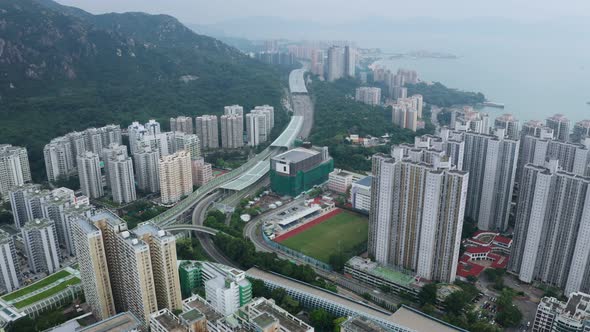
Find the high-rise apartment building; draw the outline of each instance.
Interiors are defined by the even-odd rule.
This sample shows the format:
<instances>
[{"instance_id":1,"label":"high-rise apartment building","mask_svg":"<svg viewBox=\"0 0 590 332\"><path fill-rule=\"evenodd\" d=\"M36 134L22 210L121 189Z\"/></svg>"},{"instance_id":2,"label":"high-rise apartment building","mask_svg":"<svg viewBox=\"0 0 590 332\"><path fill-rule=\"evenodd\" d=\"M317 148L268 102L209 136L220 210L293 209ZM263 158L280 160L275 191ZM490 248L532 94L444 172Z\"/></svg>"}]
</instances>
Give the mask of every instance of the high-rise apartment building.
<instances>
[{"instance_id":1,"label":"high-rise apartment building","mask_svg":"<svg viewBox=\"0 0 590 332\"><path fill-rule=\"evenodd\" d=\"M117 312L130 311L146 326L149 320L149 314L157 310L157 304L152 265L148 245L127 230L126 223L110 212L104 211L93 216L90 221L101 231L105 255L110 276L113 301Z\"/></svg>"},{"instance_id":2,"label":"high-rise apartment building","mask_svg":"<svg viewBox=\"0 0 590 332\"><path fill-rule=\"evenodd\" d=\"M224 115L233 115L244 116L244 111L242 106L235 104L237 105L225 106L224 109Z\"/></svg>"},{"instance_id":3,"label":"high-rise apartment building","mask_svg":"<svg viewBox=\"0 0 590 332\"><path fill-rule=\"evenodd\" d=\"M479 230L494 230L505 231L508 226L508 220L515 180L519 149L519 142L505 138L503 130L496 130L497 136L468 132L463 133L465 148L463 164L463 170L469 172L469 183L465 216L477 221Z\"/></svg>"},{"instance_id":4,"label":"high-rise apartment building","mask_svg":"<svg viewBox=\"0 0 590 332\"><path fill-rule=\"evenodd\" d=\"M78 171L81 191L90 198L98 198L104 195L99 155L89 151L77 157Z\"/></svg>"},{"instance_id":5,"label":"high-rise apartment building","mask_svg":"<svg viewBox=\"0 0 590 332\"><path fill-rule=\"evenodd\" d=\"M344 72L345 76L350 77L355 77L356 69L356 50L350 46L345 46L344 51Z\"/></svg>"},{"instance_id":6,"label":"high-rise apartment building","mask_svg":"<svg viewBox=\"0 0 590 332\"><path fill-rule=\"evenodd\" d=\"M274 118L274 107L272 106L267 105L263 105L261 106L255 106L255 107L251 112L251 113L255 113L264 114L266 119L267 135L270 135L271 130L274 128L275 121Z\"/></svg>"},{"instance_id":7,"label":"high-rise apartment building","mask_svg":"<svg viewBox=\"0 0 590 332\"><path fill-rule=\"evenodd\" d=\"M590 120L583 120L578 122L574 125L573 132L573 133L571 137L573 142L579 143L583 141L584 139L589 138L590 138Z\"/></svg>"},{"instance_id":8,"label":"high-rise apartment building","mask_svg":"<svg viewBox=\"0 0 590 332\"><path fill-rule=\"evenodd\" d=\"M128 156L120 154L118 155L109 157L105 162L109 171L108 175L109 177L108 182L110 185L113 201L120 204L124 203L128 203L136 200L135 179L132 159Z\"/></svg>"},{"instance_id":9,"label":"high-rise apartment building","mask_svg":"<svg viewBox=\"0 0 590 332\"><path fill-rule=\"evenodd\" d=\"M590 179L558 170L558 162L550 161L545 167L529 164L525 166L521 180L516 212L514 243L508 269L518 275L520 281L529 282L538 281L564 289L566 294L573 292L590 290L590 244L587 239L590 234L590 195L588 191Z\"/></svg>"},{"instance_id":10,"label":"high-rise apartment building","mask_svg":"<svg viewBox=\"0 0 590 332\"><path fill-rule=\"evenodd\" d=\"M58 188L51 191L47 190L41 190L40 185L27 185L10 192L10 199L15 221L15 227L20 230L27 222L31 222L36 219L46 218L52 220L55 224L59 244L65 248L67 254L73 255L74 251L72 243L69 217L79 214L88 214L92 212L89 206L89 203L86 196L76 196L73 190L66 188Z\"/></svg>"},{"instance_id":11,"label":"high-rise apartment building","mask_svg":"<svg viewBox=\"0 0 590 332\"><path fill-rule=\"evenodd\" d=\"M583 176L590 176L589 162L590 164L590 140L583 140L584 144L563 141L553 139L553 129L546 127L539 129L536 136L528 135L523 135L521 141L521 149L519 157L519 179L523 166L529 163L542 166L549 160L557 160L561 170Z\"/></svg>"},{"instance_id":12,"label":"high-rise apartment building","mask_svg":"<svg viewBox=\"0 0 590 332\"><path fill-rule=\"evenodd\" d=\"M409 108L405 105L399 104L393 104L392 107L392 123L402 128L409 129L415 132L417 130L418 114L415 109Z\"/></svg>"},{"instance_id":13,"label":"high-rise apartment building","mask_svg":"<svg viewBox=\"0 0 590 332\"><path fill-rule=\"evenodd\" d=\"M160 123L153 119L151 119L146 123L144 125L148 135L154 136L161 133L161 128Z\"/></svg>"},{"instance_id":14,"label":"high-rise apartment building","mask_svg":"<svg viewBox=\"0 0 590 332\"><path fill-rule=\"evenodd\" d=\"M0 144L0 195L6 195L12 188L20 186L31 181L31 175L27 151L27 149L23 147L18 147L7 144Z\"/></svg>"},{"instance_id":15,"label":"high-rise apartment building","mask_svg":"<svg viewBox=\"0 0 590 332\"><path fill-rule=\"evenodd\" d=\"M381 104L381 89L374 87L358 87L355 92L355 100L373 106Z\"/></svg>"},{"instance_id":16,"label":"high-rise apartment building","mask_svg":"<svg viewBox=\"0 0 590 332\"><path fill-rule=\"evenodd\" d=\"M570 129L570 122L564 115L560 114L556 114L546 120L546 126L554 130L554 139L562 141L569 141Z\"/></svg>"},{"instance_id":17,"label":"high-rise apartment building","mask_svg":"<svg viewBox=\"0 0 590 332\"><path fill-rule=\"evenodd\" d=\"M266 141L267 141L267 125L266 116L261 113L250 113L246 115L246 127L248 143L249 146L256 146Z\"/></svg>"},{"instance_id":18,"label":"high-rise apartment building","mask_svg":"<svg viewBox=\"0 0 590 332\"><path fill-rule=\"evenodd\" d=\"M159 167L160 159L159 151L149 146L144 146L137 151L133 156L134 162L134 169L136 176L138 189L143 190L141 191L154 193L159 192L160 188Z\"/></svg>"},{"instance_id":19,"label":"high-rise apartment building","mask_svg":"<svg viewBox=\"0 0 590 332\"><path fill-rule=\"evenodd\" d=\"M142 226L135 231L128 231L125 222L109 211L102 211L85 220L79 220L75 228L76 247L79 252L79 263L81 267L81 275L85 293L92 294L89 301L92 309L104 315L112 315L113 304L116 312L129 311L139 318L144 327L148 326L150 314L161 308L180 309L180 287L178 277L175 246L175 238L168 233L150 225ZM105 261L108 271L99 267L105 266ZM95 275L91 270L98 270Z\"/></svg>"},{"instance_id":20,"label":"high-rise apartment building","mask_svg":"<svg viewBox=\"0 0 590 332\"><path fill-rule=\"evenodd\" d=\"M109 165L108 161L110 158L114 158L120 155L127 157L128 155L127 148L125 145L121 145L117 143L112 143L107 146L103 148L101 153L100 158L103 163L104 167L103 168L107 187L111 187L110 181L109 170Z\"/></svg>"},{"instance_id":21,"label":"high-rise apartment building","mask_svg":"<svg viewBox=\"0 0 590 332\"><path fill-rule=\"evenodd\" d=\"M76 154L74 153L71 141L66 137L60 137L53 140L45 146L43 151L47 177L49 182L54 182L63 177L68 177L75 171L76 159Z\"/></svg>"},{"instance_id":22,"label":"high-rise apartment building","mask_svg":"<svg viewBox=\"0 0 590 332\"><path fill-rule=\"evenodd\" d=\"M143 138L143 137L147 136L147 130L143 125L138 122L132 122L132 124L128 126L127 131L129 139L130 152L133 156L139 150L140 142Z\"/></svg>"},{"instance_id":23,"label":"high-rise apartment building","mask_svg":"<svg viewBox=\"0 0 590 332\"><path fill-rule=\"evenodd\" d=\"M192 171L193 185L197 186L201 186L207 183L213 179L212 165L210 163L206 163L203 158L199 158L191 161Z\"/></svg>"},{"instance_id":24,"label":"high-rise apartment building","mask_svg":"<svg viewBox=\"0 0 590 332\"><path fill-rule=\"evenodd\" d=\"M403 149L395 148L394 158L380 154L373 156L373 182L371 188L371 200L369 242L369 251L378 263L395 266L414 271L423 278L445 282L455 281L467 191L468 174L464 172L435 167L424 162L421 155L404 156Z\"/></svg>"},{"instance_id":25,"label":"high-rise apartment building","mask_svg":"<svg viewBox=\"0 0 590 332\"><path fill-rule=\"evenodd\" d=\"M20 274L19 263L16 252L13 236L2 230L0 230L0 288L6 292L10 293L20 287Z\"/></svg>"},{"instance_id":26,"label":"high-rise apartment building","mask_svg":"<svg viewBox=\"0 0 590 332\"><path fill-rule=\"evenodd\" d=\"M174 136L175 142L174 152L178 151L183 150L190 152L191 160L195 160L201 158L201 145L200 140L198 136L194 134L188 134L176 132Z\"/></svg>"},{"instance_id":27,"label":"high-rise apartment building","mask_svg":"<svg viewBox=\"0 0 590 332\"><path fill-rule=\"evenodd\" d=\"M506 137L512 140L519 140L520 138L519 125L519 121L511 114L503 114L495 119L494 124L494 129L504 129Z\"/></svg>"},{"instance_id":28,"label":"high-rise apartment building","mask_svg":"<svg viewBox=\"0 0 590 332\"><path fill-rule=\"evenodd\" d=\"M43 272L49 274L56 272L60 268L59 251L59 246L55 222L46 218L41 219L36 219L25 224L21 231L22 237L29 265L31 271L35 273Z\"/></svg>"},{"instance_id":29,"label":"high-rise apartment building","mask_svg":"<svg viewBox=\"0 0 590 332\"><path fill-rule=\"evenodd\" d=\"M170 131L173 132L182 132L186 134L192 134L194 133L193 126L193 121L192 117L180 116L176 118L170 118Z\"/></svg>"},{"instance_id":30,"label":"high-rise apartment building","mask_svg":"<svg viewBox=\"0 0 590 332\"><path fill-rule=\"evenodd\" d=\"M151 258L158 309L168 308L171 309L178 309L182 308L182 302L181 293L177 263L176 244L176 239L173 235L150 224L144 224L133 230L137 237L148 244Z\"/></svg>"},{"instance_id":31,"label":"high-rise apartment building","mask_svg":"<svg viewBox=\"0 0 590 332\"><path fill-rule=\"evenodd\" d=\"M219 148L219 140L218 121L217 116L213 115L204 115L195 118L195 127L196 133L200 140L202 145L203 149L214 149Z\"/></svg>"},{"instance_id":32,"label":"high-rise apartment building","mask_svg":"<svg viewBox=\"0 0 590 332\"><path fill-rule=\"evenodd\" d=\"M75 244L76 252L82 285L83 286L85 298L93 313L100 321L116 314L112 290L111 289L111 278L116 276L110 276L106 253L105 243L103 239L102 231L97 227L87 218L82 217L72 221L72 233Z\"/></svg>"},{"instance_id":33,"label":"high-rise apartment building","mask_svg":"<svg viewBox=\"0 0 590 332\"><path fill-rule=\"evenodd\" d=\"M483 112L474 111L472 107L466 105L463 109L459 110L454 110L451 115L451 128L460 131L466 131L483 134L489 134L490 130L489 115Z\"/></svg>"},{"instance_id":34,"label":"high-rise apartment building","mask_svg":"<svg viewBox=\"0 0 590 332\"><path fill-rule=\"evenodd\" d=\"M346 72L345 63L345 51L343 47L333 46L328 49L327 64L327 80L332 82L341 78L345 76Z\"/></svg>"},{"instance_id":35,"label":"high-rise apartment building","mask_svg":"<svg viewBox=\"0 0 590 332\"><path fill-rule=\"evenodd\" d=\"M238 115L222 115L220 119L221 123L221 133L222 147L226 149L234 149L243 147L243 117Z\"/></svg>"},{"instance_id":36,"label":"high-rise apartment building","mask_svg":"<svg viewBox=\"0 0 590 332\"><path fill-rule=\"evenodd\" d=\"M170 204L178 202L182 197L191 193L192 191L192 175L190 153L186 151L182 150L160 159L159 172L161 200L163 204Z\"/></svg>"}]
</instances>

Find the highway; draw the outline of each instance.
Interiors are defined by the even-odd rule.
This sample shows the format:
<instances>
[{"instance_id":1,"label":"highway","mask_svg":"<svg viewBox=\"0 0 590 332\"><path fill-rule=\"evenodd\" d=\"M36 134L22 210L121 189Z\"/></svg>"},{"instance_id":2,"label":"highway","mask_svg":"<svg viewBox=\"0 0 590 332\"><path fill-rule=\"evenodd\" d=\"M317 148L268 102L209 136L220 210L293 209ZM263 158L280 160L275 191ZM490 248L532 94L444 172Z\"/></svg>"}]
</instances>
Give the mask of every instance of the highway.
<instances>
[{"instance_id":1,"label":"highway","mask_svg":"<svg viewBox=\"0 0 590 332\"><path fill-rule=\"evenodd\" d=\"M196 236L205 252L212 260L225 265L230 266L236 267L236 265L219 252L215 246L212 238L210 235L202 233L196 233ZM210 195L198 203L193 211L192 218L192 224L195 225L202 226L204 222L207 210L212 203L217 199L221 197L221 193L218 192Z\"/></svg>"}]
</instances>

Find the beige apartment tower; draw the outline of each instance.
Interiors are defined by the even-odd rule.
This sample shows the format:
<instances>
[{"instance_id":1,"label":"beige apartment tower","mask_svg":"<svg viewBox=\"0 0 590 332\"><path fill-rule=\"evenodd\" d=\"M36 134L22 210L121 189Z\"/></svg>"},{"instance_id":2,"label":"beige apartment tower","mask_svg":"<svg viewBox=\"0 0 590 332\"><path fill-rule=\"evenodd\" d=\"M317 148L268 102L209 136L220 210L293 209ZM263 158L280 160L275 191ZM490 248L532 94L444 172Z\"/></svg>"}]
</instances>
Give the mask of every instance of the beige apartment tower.
<instances>
[{"instance_id":1,"label":"beige apartment tower","mask_svg":"<svg viewBox=\"0 0 590 332\"><path fill-rule=\"evenodd\" d=\"M159 168L161 200L163 204L170 204L178 202L182 197L191 193L192 191L192 174L190 153L186 151L182 150L170 155L161 158Z\"/></svg>"},{"instance_id":2,"label":"beige apartment tower","mask_svg":"<svg viewBox=\"0 0 590 332\"><path fill-rule=\"evenodd\" d=\"M116 314L113 296L111 289L110 276L105 253L105 248L102 231L88 220L84 218L80 218L72 223L72 229L73 235L82 283L86 300L95 316L100 320L105 319Z\"/></svg>"}]
</instances>

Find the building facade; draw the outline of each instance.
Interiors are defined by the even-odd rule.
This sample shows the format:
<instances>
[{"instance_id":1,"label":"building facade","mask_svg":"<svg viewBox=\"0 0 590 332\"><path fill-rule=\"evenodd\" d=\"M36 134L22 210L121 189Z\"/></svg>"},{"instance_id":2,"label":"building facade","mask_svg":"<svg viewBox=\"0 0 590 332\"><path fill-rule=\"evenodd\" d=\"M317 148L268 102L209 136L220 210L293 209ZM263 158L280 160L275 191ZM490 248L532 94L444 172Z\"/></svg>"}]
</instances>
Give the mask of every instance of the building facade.
<instances>
[{"instance_id":1,"label":"building facade","mask_svg":"<svg viewBox=\"0 0 590 332\"><path fill-rule=\"evenodd\" d=\"M191 162L190 157L190 153L183 150L171 155L161 158L159 168L160 190L162 203L167 204L177 203L182 197L191 193L193 184Z\"/></svg>"},{"instance_id":2,"label":"building facade","mask_svg":"<svg viewBox=\"0 0 590 332\"><path fill-rule=\"evenodd\" d=\"M424 279L451 282L455 280L469 176L466 172L441 169L427 164L420 160L412 160L400 153L393 158L380 154L373 156L373 180L371 191L372 198L369 227L369 253L374 257L376 262L385 265L394 266L415 272Z\"/></svg>"},{"instance_id":3,"label":"building facade","mask_svg":"<svg viewBox=\"0 0 590 332\"><path fill-rule=\"evenodd\" d=\"M31 174L28 157L27 149L23 147L18 147L7 144L0 144L0 195L6 195L13 188L24 185L26 183L31 181Z\"/></svg>"},{"instance_id":4,"label":"building facade","mask_svg":"<svg viewBox=\"0 0 590 332\"><path fill-rule=\"evenodd\" d=\"M104 195L99 155L88 151L83 154L77 156L78 173L81 191L89 198L98 198Z\"/></svg>"},{"instance_id":5,"label":"building facade","mask_svg":"<svg viewBox=\"0 0 590 332\"><path fill-rule=\"evenodd\" d=\"M243 147L243 117L239 115L234 114L232 115L222 115L220 119L221 125L221 131L222 147L225 149L235 149Z\"/></svg>"},{"instance_id":6,"label":"building facade","mask_svg":"<svg viewBox=\"0 0 590 332\"><path fill-rule=\"evenodd\" d=\"M219 148L219 141L218 120L217 116L213 115L204 115L195 118L195 131L201 142L203 149L215 149Z\"/></svg>"},{"instance_id":7,"label":"building facade","mask_svg":"<svg viewBox=\"0 0 590 332\"><path fill-rule=\"evenodd\" d=\"M29 264L30 270L35 273L44 272L48 274L52 274L60 268L59 247L56 227L54 222L46 218L41 219L36 219L25 224L21 231L25 249Z\"/></svg>"}]
</instances>

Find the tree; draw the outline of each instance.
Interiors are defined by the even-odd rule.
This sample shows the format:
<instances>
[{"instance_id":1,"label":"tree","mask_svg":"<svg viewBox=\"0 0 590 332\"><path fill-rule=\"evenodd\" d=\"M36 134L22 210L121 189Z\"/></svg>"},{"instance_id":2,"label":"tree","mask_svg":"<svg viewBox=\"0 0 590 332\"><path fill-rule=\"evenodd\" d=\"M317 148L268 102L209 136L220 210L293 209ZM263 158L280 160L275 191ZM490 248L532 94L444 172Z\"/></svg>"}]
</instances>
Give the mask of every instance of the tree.
<instances>
[{"instance_id":1,"label":"tree","mask_svg":"<svg viewBox=\"0 0 590 332\"><path fill-rule=\"evenodd\" d=\"M437 284L435 283L430 283L432 284L427 284L423 287L422 288L418 294L418 302L419 302L421 306L426 306L424 305L429 304L433 305L436 304L437 296Z\"/></svg>"},{"instance_id":2,"label":"tree","mask_svg":"<svg viewBox=\"0 0 590 332\"><path fill-rule=\"evenodd\" d=\"M469 299L466 293L462 291L456 291L447 296L444 301L443 305L447 312L454 315L459 316L468 304L469 303Z\"/></svg>"},{"instance_id":3,"label":"tree","mask_svg":"<svg viewBox=\"0 0 590 332\"><path fill-rule=\"evenodd\" d=\"M467 276L467 281L471 283L473 283L477 282L478 278L472 275L468 275L470 276Z\"/></svg>"},{"instance_id":4,"label":"tree","mask_svg":"<svg viewBox=\"0 0 590 332\"><path fill-rule=\"evenodd\" d=\"M271 296L275 301L275 302L279 304L282 303L285 297L286 296L287 296L286 290L282 288L276 288L271 292Z\"/></svg>"},{"instance_id":5,"label":"tree","mask_svg":"<svg viewBox=\"0 0 590 332\"><path fill-rule=\"evenodd\" d=\"M340 332L341 330L341 326L344 322L348 320L348 317L342 317L335 319L333 322L334 327L333 332Z\"/></svg>"},{"instance_id":6,"label":"tree","mask_svg":"<svg viewBox=\"0 0 590 332\"><path fill-rule=\"evenodd\" d=\"M505 327L514 327L518 325L522 319L522 314L520 310L513 303L513 299L514 293L511 289L505 288L498 299L498 311L496 315L496 321L500 324Z\"/></svg>"},{"instance_id":7,"label":"tree","mask_svg":"<svg viewBox=\"0 0 590 332\"><path fill-rule=\"evenodd\" d=\"M269 298L271 297L271 293L262 280L256 279L249 279L250 282L252 286L252 293L253 297L260 297Z\"/></svg>"},{"instance_id":8,"label":"tree","mask_svg":"<svg viewBox=\"0 0 590 332\"><path fill-rule=\"evenodd\" d=\"M286 296L284 296L283 300L280 305L281 307L290 313L294 315L298 313L300 310L300 303L287 294Z\"/></svg>"},{"instance_id":9,"label":"tree","mask_svg":"<svg viewBox=\"0 0 590 332\"><path fill-rule=\"evenodd\" d=\"M312 326L319 331L331 331L333 328L333 323L334 319L325 309L322 308L314 310L310 313L310 321Z\"/></svg>"}]
</instances>

